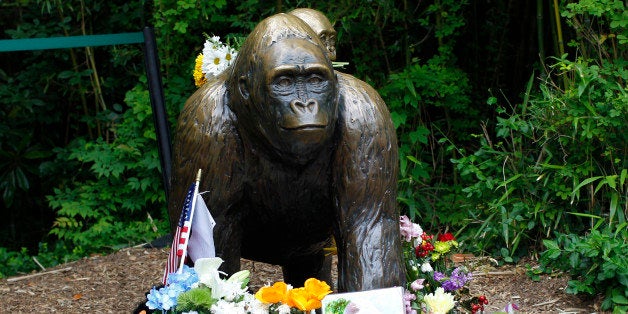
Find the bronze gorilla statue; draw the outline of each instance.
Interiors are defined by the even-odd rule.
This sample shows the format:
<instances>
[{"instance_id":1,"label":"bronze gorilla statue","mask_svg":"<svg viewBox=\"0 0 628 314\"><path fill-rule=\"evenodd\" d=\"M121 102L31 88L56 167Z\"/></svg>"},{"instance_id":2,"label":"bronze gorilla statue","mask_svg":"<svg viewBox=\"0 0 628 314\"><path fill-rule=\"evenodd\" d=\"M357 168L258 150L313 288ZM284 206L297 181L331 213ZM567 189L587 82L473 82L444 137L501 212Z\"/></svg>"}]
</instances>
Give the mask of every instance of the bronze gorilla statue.
<instances>
[{"instance_id":1,"label":"bronze gorilla statue","mask_svg":"<svg viewBox=\"0 0 628 314\"><path fill-rule=\"evenodd\" d=\"M396 204L397 146L395 131L386 106L376 91L367 84L349 75L334 71L325 46L309 26L292 14L276 14L260 22L244 42L233 65L197 90L187 101L180 115L173 148L173 172L168 210L172 227L176 226L188 186L194 180L198 169L202 169L204 175L200 186L204 199L216 221L214 235L217 255L223 259L222 270L230 274L240 269L240 257L283 266L284 281L299 287L309 276L329 281L329 261L323 250L334 237L338 254L338 291L355 291L403 285L405 277Z\"/></svg>"}]
</instances>

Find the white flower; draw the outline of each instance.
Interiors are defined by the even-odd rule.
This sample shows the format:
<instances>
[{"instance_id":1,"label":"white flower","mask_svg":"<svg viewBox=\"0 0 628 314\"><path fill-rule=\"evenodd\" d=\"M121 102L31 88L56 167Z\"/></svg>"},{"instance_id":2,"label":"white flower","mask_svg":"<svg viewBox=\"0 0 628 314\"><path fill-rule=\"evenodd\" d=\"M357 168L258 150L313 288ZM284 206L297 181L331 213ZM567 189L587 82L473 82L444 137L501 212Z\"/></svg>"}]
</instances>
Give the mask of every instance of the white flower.
<instances>
[{"instance_id":1,"label":"white flower","mask_svg":"<svg viewBox=\"0 0 628 314\"><path fill-rule=\"evenodd\" d=\"M429 310L429 313L436 314L444 314L450 311L454 307L455 303L453 295L449 293L445 293L443 287L438 287L434 293L427 294L423 299Z\"/></svg>"},{"instance_id":2,"label":"white flower","mask_svg":"<svg viewBox=\"0 0 628 314\"><path fill-rule=\"evenodd\" d=\"M208 79L221 73L231 65L235 59L237 52L232 48L221 43L218 36L214 36L205 42L203 52L203 60L201 68L202 71Z\"/></svg>"},{"instance_id":3,"label":"white flower","mask_svg":"<svg viewBox=\"0 0 628 314\"><path fill-rule=\"evenodd\" d=\"M278 314L290 314L291 309L289 308L291 307L285 304L282 304L278 307L277 308Z\"/></svg>"},{"instance_id":4,"label":"white flower","mask_svg":"<svg viewBox=\"0 0 628 314\"><path fill-rule=\"evenodd\" d=\"M247 288L244 284L244 281L248 279L250 272L247 270L240 271L234 274L227 280L223 280L220 276L221 273L218 269L223 262L222 258L216 257L204 258L198 259L195 263L195 269L198 275L200 283L212 289L212 297L218 299L224 299L228 301L231 301L241 296L246 292Z\"/></svg>"},{"instance_id":5,"label":"white flower","mask_svg":"<svg viewBox=\"0 0 628 314\"><path fill-rule=\"evenodd\" d=\"M265 304L254 297L254 295L247 292L244 296L244 300L242 301L246 303L246 310L252 314L268 314L269 310L270 304Z\"/></svg>"},{"instance_id":6,"label":"white flower","mask_svg":"<svg viewBox=\"0 0 628 314\"><path fill-rule=\"evenodd\" d=\"M244 302L237 302L239 303L224 301L226 300L220 300L210 307L211 313L220 314L248 314L244 306Z\"/></svg>"},{"instance_id":7,"label":"white flower","mask_svg":"<svg viewBox=\"0 0 628 314\"><path fill-rule=\"evenodd\" d=\"M199 280L199 282L211 288L215 286L221 281L219 267L223 262L222 258L216 257L210 258L201 258L196 261L194 269L197 273Z\"/></svg>"},{"instance_id":8,"label":"white flower","mask_svg":"<svg viewBox=\"0 0 628 314\"><path fill-rule=\"evenodd\" d=\"M228 301L232 301L243 295L247 291L247 287L242 288L242 283L237 281L218 281L215 285L211 286L212 292L212 297L219 299L224 299Z\"/></svg>"},{"instance_id":9,"label":"white flower","mask_svg":"<svg viewBox=\"0 0 628 314\"><path fill-rule=\"evenodd\" d=\"M246 270L242 270L233 274L227 281L232 282L236 282L242 284L247 280L248 280L250 273L250 271Z\"/></svg>"},{"instance_id":10,"label":"white flower","mask_svg":"<svg viewBox=\"0 0 628 314\"><path fill-rule=\"evenodd\" d=\"M433 269L431 265L428 261L425 261L421 266L421 271L425 273L433 272Z\"/></svg>"}]
</instances>

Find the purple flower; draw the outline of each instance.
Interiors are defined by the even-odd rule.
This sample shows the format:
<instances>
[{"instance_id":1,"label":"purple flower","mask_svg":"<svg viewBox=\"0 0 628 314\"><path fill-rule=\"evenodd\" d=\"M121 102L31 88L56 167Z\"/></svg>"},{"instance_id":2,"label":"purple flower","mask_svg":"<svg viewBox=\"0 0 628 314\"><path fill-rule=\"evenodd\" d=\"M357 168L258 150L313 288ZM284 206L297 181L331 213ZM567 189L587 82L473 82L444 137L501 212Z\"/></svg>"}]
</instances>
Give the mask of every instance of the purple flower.
<instances>
[{"instance_id":1,"label":"purple flower","mask_svg":"<svg viewBox=\"0 0 628 314\"><path fill-rule=\"evenodd\" d=\"M456 267L452 272L451 276L446 281L442 282L442 286L445 291L454 291L462 288L472 278L471 274L466 272L465 270L460 267ZM441 281L436 279L436 274L434 280Z\"/></svg>"},{"instance_id":2,"label":"purple flower","mask_svg":"<svg viewBox=\"0 0 628 314\"><path fill-rule=\"evenodd\" d=\"M445 274L437 271L435 271L433 277L433 278L435 281L439 281L439 282L445 279L446 279L446 278Z\"/></svg>"}]
</instances>

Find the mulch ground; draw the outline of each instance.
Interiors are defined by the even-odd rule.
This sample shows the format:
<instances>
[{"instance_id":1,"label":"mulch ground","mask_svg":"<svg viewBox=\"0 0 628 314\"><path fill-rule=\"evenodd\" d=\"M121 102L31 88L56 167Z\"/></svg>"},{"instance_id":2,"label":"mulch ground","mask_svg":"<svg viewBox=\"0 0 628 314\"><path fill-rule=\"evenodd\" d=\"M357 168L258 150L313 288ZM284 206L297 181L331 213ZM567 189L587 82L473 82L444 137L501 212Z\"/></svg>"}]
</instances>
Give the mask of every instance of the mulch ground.
<instances>
[{"instance_id":1,"label":"mulch ground","mask_svg":"<svg viewBox=\"0 0 628 314\"><path fill-rule=\"evenodd\" d=\"M135 247L122 250L106 256L94 256L54 267L40 272L22 275L0 280L0 313L131 313L145 297L145 293L153 286L159 284L169 249ZM510 265L498 268L485 264L475 269L475 277L469 288L472 295L485 294L490 302L486 309L486 313L498 311L511 302L518 305L521 313L599 313L599 300L585 299L564 293L568 279L563 276L543 276L540 281L533 281L527 276L525 266ZM282 280L281 270L277 266L244 260L242 267L251 271L251 281L249 286L253 292L266 284Z\"/></svg>"}]
</instances>

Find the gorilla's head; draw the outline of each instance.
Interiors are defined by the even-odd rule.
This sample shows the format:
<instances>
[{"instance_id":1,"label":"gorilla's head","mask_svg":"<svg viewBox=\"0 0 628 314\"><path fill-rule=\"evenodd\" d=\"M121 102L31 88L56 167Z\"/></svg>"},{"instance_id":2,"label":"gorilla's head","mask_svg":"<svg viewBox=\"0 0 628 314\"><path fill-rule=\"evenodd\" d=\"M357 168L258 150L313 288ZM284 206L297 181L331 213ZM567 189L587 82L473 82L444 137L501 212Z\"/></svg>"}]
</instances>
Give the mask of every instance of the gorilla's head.
<instances>
[{"instance_id":1,"label":"gorilla's head","mask_svg":"<svg viewBox=\"0 0 628 314\"><path fill-rule=\"evenodd\" d=\"M229 94L229 105L236 115L240 129L261 148L284 160L294 164L305 164L317 156L319 151L330 141L334 132L338 113L338 83L325 47L310 27L297 17L285 14L278 14L261 21L244 43L233 66L228 82Z\"/></svg>"}]
</instances>

